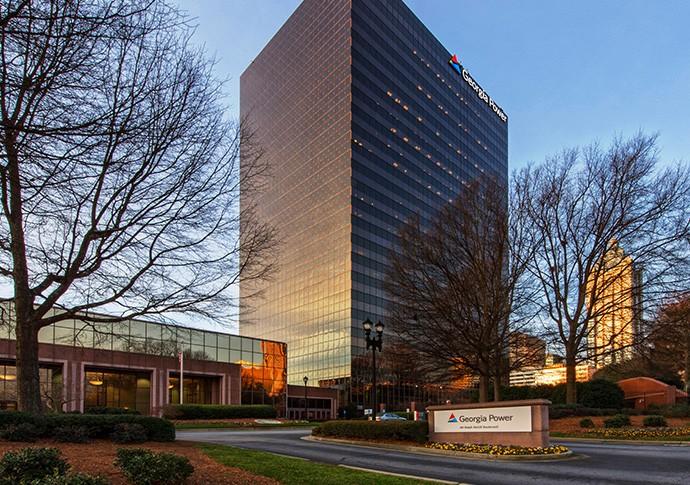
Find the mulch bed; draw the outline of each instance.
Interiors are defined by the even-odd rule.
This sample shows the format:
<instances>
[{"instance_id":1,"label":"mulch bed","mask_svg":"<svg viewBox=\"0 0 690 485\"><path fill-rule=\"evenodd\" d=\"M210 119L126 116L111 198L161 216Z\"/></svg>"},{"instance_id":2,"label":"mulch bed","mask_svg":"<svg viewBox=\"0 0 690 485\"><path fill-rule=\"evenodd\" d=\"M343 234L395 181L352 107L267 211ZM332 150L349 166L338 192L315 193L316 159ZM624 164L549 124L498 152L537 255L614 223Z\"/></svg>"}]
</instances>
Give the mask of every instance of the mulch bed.
<instances>
[{"instance_id":1,"label":"mulch bed","mask_svg":"<svg viewBox=\"0 0 690 485\"><path fill-rule=\"evenodd\" d=\"M48 440L42 440L35 443L0 442L0 454L10 450L14 450L27 447L54 447L60 449L62 454L71 466L71 470L106 477L115 485L128 484L120 471L113 463L116 457L116 449L121 448L145 448L160 452L171 452L188 457L195 469L194 473L187 483L192 484L244 485L249 484L266 485L279 483L272 479L255 475L241 469L228 467L214 461L202 453L194 443L181 441L169 443L158 443L150 442L133 445L120 445L104 440L95 440L86 444L61 443Z\"/></svg>"},{"instance_id":2,"label":"mulch bed","mask_svg":"<svg viewBox=\"0 0 690 485\"><path fill-rule=\"evenodd\" d=\"M560 433L569 433L587 431L604 427L604 420L612 416L593 416L589 417L593 422L596 428L585 429L580 427L579 422L586 417L570 417L550 420L550 431ZM666 418L669 427L680 427L687 426L690 421L690 418ZM643 421L646 416L630 416L631 425L635 427L643 427Z\"/></svg>"}]
</instances>

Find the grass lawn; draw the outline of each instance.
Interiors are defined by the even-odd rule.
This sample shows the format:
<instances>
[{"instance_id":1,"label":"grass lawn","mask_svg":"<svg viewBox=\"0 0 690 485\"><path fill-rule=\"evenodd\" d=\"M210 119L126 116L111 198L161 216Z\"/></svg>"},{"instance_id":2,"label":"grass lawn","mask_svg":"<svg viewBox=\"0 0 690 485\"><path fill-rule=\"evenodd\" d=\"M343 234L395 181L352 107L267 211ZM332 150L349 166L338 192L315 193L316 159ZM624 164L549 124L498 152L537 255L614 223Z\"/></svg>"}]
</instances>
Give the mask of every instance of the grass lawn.
<instances>
[{"instance_id":1,"label":"grass lawn","mask_svg":"<svg viewBox=\"0 0 690 485\"><path fill-rule=\"evenodd\" d=\"M212 445L200 445L202 451L211 458L222 464L242 469L257 475L273 478L281 483L291 485L347 485L351 484L366 485L395 485L434 484L431 482L350 469L333 465L321 464L294 458L286 457L260 451L242 449L228 446Z\"/></svg>"}]
</instances>

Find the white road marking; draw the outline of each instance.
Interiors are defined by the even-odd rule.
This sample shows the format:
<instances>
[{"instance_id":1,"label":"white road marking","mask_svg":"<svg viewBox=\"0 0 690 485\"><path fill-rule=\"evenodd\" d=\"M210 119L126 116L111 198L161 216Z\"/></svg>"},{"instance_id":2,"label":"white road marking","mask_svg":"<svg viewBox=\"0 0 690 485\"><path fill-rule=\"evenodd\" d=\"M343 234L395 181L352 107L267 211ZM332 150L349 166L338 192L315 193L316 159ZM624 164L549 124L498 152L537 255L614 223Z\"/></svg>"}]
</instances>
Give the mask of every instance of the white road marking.
<instances>
[{"instance_id":1,"label":"white road marking","mask_svg":"<svg viewBox=\"0 0 690 485\"><path fill-rule=\"evenodd\" d=\"M341 464L337 466L355 470L381 474L400 477L405 478L428 481L445 484L452 485L470 485L472 484L462 482L464 483L449 481L445 480L419 476L413 475L403 474L373 469L362 467Z\"/></svg>"}]
</instances>

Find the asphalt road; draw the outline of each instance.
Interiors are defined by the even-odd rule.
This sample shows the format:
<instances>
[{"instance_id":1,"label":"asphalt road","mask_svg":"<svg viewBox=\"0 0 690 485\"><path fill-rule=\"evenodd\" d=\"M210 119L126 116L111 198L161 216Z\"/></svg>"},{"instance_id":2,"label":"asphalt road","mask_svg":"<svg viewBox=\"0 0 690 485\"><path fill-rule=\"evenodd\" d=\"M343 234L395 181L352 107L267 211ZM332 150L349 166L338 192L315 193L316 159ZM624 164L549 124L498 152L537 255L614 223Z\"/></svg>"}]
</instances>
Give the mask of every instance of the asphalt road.
<instances>
[{"instance_id":1,"label":"asphalt road","mask_svg":"<svg viewBox=\"0 0 690 485\"><path fill-rule=\"evenodd\" d=\"M310 434L310 430L300 429L285 430L231 431L226 430L192 431L178 431L177 439L228 445L259 450L306 459L319 462L471 484L674 484L690 484L690 446L655 445L651 446L632 445L567 443L570 449L582 457L565 460L546 462L517 462L474 460L451 457L426 455L367 447L306 441L299 438Z\"/></svg>"}]
</instances>

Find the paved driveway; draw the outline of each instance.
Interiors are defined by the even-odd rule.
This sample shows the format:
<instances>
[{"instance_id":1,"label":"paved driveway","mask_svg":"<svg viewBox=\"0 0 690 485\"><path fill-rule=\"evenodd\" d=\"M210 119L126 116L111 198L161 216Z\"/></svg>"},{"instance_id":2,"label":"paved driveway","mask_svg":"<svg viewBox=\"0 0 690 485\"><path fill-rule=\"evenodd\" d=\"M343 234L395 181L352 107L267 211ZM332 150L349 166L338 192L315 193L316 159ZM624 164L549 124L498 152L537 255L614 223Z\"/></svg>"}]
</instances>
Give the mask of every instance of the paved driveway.
<instances>
[{"instance_id":1,"label":"paved driveway","mask_svg":"<svg viewBox=\"0 0 690 485\"><path fill-rule=\"evenodd\" d=\"M313 461L472 484L603 484L690 484L690 447L657 445L651 446L567 443L575 453L585 456L576 459L548 462L510 462L463 459L452 457L426 455L369 447L306 441L299 438L309 434L310 430L293 429L285 430L230 431L226 430L192 431L178 431L177 439L229 445L260 450L307 459Z\"/></svg>"}]
</instances>

